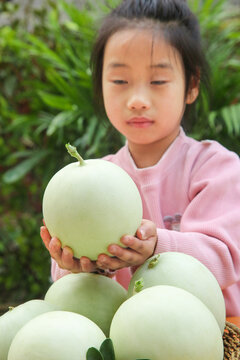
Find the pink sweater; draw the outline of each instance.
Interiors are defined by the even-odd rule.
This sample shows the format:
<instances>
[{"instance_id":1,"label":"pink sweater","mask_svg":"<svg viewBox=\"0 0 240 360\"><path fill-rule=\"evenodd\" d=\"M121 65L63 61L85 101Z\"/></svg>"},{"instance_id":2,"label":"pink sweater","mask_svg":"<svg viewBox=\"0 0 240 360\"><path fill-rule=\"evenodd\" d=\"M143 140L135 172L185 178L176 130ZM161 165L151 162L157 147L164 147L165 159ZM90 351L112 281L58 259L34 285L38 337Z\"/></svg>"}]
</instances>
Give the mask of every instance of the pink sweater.
<instances>
[{"instance_id":1,"label":"pink sweater","mask_svg":"<svg viewBox=\"0 0 240 360\"><path fill-rule=\"evenodd\" d=\"M186 253L198 259L210 269L220 284L225 299L227 316L240 316L240 164L239 157L216 142L207 140L200 142L186 136L182 128L180 134L175 140L157 164L151 167L141 169L137 168L128 150L127 144L114 155L108 155L105 159L118 165L128 172L136 184L142 197L143 209L143 218L151 220L157 225L158 239L156 253L175 251ZM131 275L129 269L122 269L117 272L116 280L127 288ZM52 264L52 277L54 281L69 272L59 268L53 259Z\"/></svg>"}]
</instances>

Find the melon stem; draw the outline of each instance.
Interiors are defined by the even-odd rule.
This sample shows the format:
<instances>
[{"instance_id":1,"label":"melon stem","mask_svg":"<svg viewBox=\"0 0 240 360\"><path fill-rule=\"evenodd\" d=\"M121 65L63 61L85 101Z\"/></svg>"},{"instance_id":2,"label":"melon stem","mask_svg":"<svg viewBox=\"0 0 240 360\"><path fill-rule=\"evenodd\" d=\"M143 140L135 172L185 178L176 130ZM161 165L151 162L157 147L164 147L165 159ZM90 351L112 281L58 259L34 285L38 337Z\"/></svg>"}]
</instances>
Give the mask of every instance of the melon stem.
<instances>
[{"instance_id":1,"label":"melon stem","mask_svg":"<svg viewBox=\"0 0 240 360\"><path fill-rule=\"evenodd\" d=\"M138 279L140 280L135 281L133 292L133 294L140 292L143 288L144 286L144 282L143 278Z\"/></svg>"},{"instance_id":2,"label":"melon stem","mask_svg":"<svg viewBox=\"0 0 240 360\"><path fill-rule=\"evenodd\" d=\"M68 151L68 152L71 156L76 158L79 162L80 166L86 165L85 161L83 159L78 152L76 148L76 147L73 146L69 143L65 145Z\"/></svg>"},{"instance_id":3,"label":"melon stem","mask_svg":"<svg viewBox=\"0 0 240 360\"><path fill-rule=\"evenodd\" d=\"M149 270L150 269L155 267L159 262L159 260L160 254L158 254L152 258L148 265Z\"/></svg>"}]
</instances>

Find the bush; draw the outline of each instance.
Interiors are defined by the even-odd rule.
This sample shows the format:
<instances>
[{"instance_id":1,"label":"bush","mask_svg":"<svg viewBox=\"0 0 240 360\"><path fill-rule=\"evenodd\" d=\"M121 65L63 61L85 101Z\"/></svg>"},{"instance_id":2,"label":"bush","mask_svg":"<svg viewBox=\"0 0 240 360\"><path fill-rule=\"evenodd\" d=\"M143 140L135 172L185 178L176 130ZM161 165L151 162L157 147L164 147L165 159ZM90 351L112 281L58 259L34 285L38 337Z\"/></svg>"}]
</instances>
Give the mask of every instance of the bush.
<instances>
[{"instance_id":1,"label":"bush","mask_svg":"<svg viewBox=\"0 0 240 360\"><path fill-rule=\"evenodd\" d=\"M21 22L0 29L0 80L2 85L0 96L0 117L1 121L0 140L1 167L0 222L0 270L1 302L21 302L30 298L43 296L45 290L49 285L50 263L49 255L41 243L39 229L42 223L41 205L43 193L47 183L53 174L71 160L64 146L69 141L79 149L84 158L98 157L115 150L123 143L118 135L97 119L93 109L91 91L91 74L88 63L91 46L95 34L94 25L97 10L89 5L80 12L72 6L62 1L56 3L48 1L50 12L43 10L32 14L38 21L31 34ZM63 13L68 16L65 21L59 21Z\"/></svg>"},{"instance_id":2,"label":"bush","mask_svg":"<svg viewBox=\"0 0 240 360\"><path fill-rule=\"evenodd\" d=\"M0 279L1 295L0 302L20 302L42 296L50 283L50 261L48 253L41 242L39 231L42 221L41 203L44 190L48 181L57 170L72 161L64 148L65 143L69 142L76 146L84 158L101 157L106 154L115 152L125 141L104 119L99 119L94 111L92 97L91 72L89 65L90 52L98 24L97 19L118 1L110 0L94 5L88 2L81 11L66 1L56 1L47 0L48 7L33 12L27 16L35 25L32 30L28 30L26 19L22 22L14 20L11 24L0 29L0 166L1 170L0 187ZM198 122L191 124L190 132L196 139L213 138L240 154L240 122L239 118L240 104L239 85L240 81L239 12L226 7L228 0L209 0L200 5L199 0L190 0L190 4L199 17L201 23L205 46L212 71L212 97L209 105L205 95L204 108L197 107ZM14 13L16 9L9 4L5 5L5 11Z\"/></svg>"},{"instance_id":3,"label":"bush","mask_svg":"<svg viewBox=\"0 0 240 360\"><path fill-rule=\"evenodd\" d=\"M240 89L239 87L240 79L240 8L236 5L232 5L226 0L221 0L217 1L211 0L201 2L197 0L189 0L191 6L193 10L197 15L200 22L204 46L211 71L211 98L209 104L205 104L207 116L203 115L196 124L194 124L191 130L194 137L198 139L210 138L218 141L228 148L240 154Z\"/></svg>"}]
</instances>

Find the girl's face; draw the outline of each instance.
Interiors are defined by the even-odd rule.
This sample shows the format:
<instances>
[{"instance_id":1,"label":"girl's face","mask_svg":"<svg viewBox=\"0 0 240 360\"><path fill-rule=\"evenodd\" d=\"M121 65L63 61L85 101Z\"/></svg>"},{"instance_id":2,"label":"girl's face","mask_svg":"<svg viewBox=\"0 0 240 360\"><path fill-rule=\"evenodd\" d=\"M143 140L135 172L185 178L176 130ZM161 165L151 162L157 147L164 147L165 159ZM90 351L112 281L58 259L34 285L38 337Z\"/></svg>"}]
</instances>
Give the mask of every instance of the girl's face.
<instances>
[{"instance_id":1,"label":"girl's face","mask_svg":"<svg viewBox=\"0 0 240 360\"><path fill-rule=\"evenodd\" d=\"M113 126L127 138L130 151L143 146L146 151L149 146L156 145L159 153L163 153L179 133L179 128L186 104L192 103L198 95L198 89L196 85L185 97L185 82L183 65L179 53L160 36L155 38L154 43L152 33L148 30L131 29L120 31L111 36L106 45L104 57L102 82L103 86L103 96L106 113Z\"/></svg>"}]
</instances>

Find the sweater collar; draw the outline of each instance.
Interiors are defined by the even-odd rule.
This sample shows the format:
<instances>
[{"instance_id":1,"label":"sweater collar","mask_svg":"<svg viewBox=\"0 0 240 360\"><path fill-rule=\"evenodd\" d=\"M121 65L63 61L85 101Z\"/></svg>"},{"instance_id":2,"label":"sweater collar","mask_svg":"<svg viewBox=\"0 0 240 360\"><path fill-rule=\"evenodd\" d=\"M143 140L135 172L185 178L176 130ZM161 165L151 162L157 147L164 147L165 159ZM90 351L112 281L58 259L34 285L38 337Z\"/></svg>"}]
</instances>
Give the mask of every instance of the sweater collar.
<instances>
[{"instance_id":1,"label":"sweater collar","mask_svg":"<svg viewBox=\"0 0 240 360\"><path fill-rule=\"evenodd\" d=\"M154 165L149 167L143 168L138 168L135 163L129 150L128 143L127 139L125 145L124 147L125 151L125 159L134 170L138 172L145 172L154 170L155 168L159 168L164 161L167 156L172 152L175 152L175 149L186 137L185 133L182 127L180 127L180 131L178 135L175 139L170 145L165 152L158 162Z\"/></svg>"}]
</instances>

